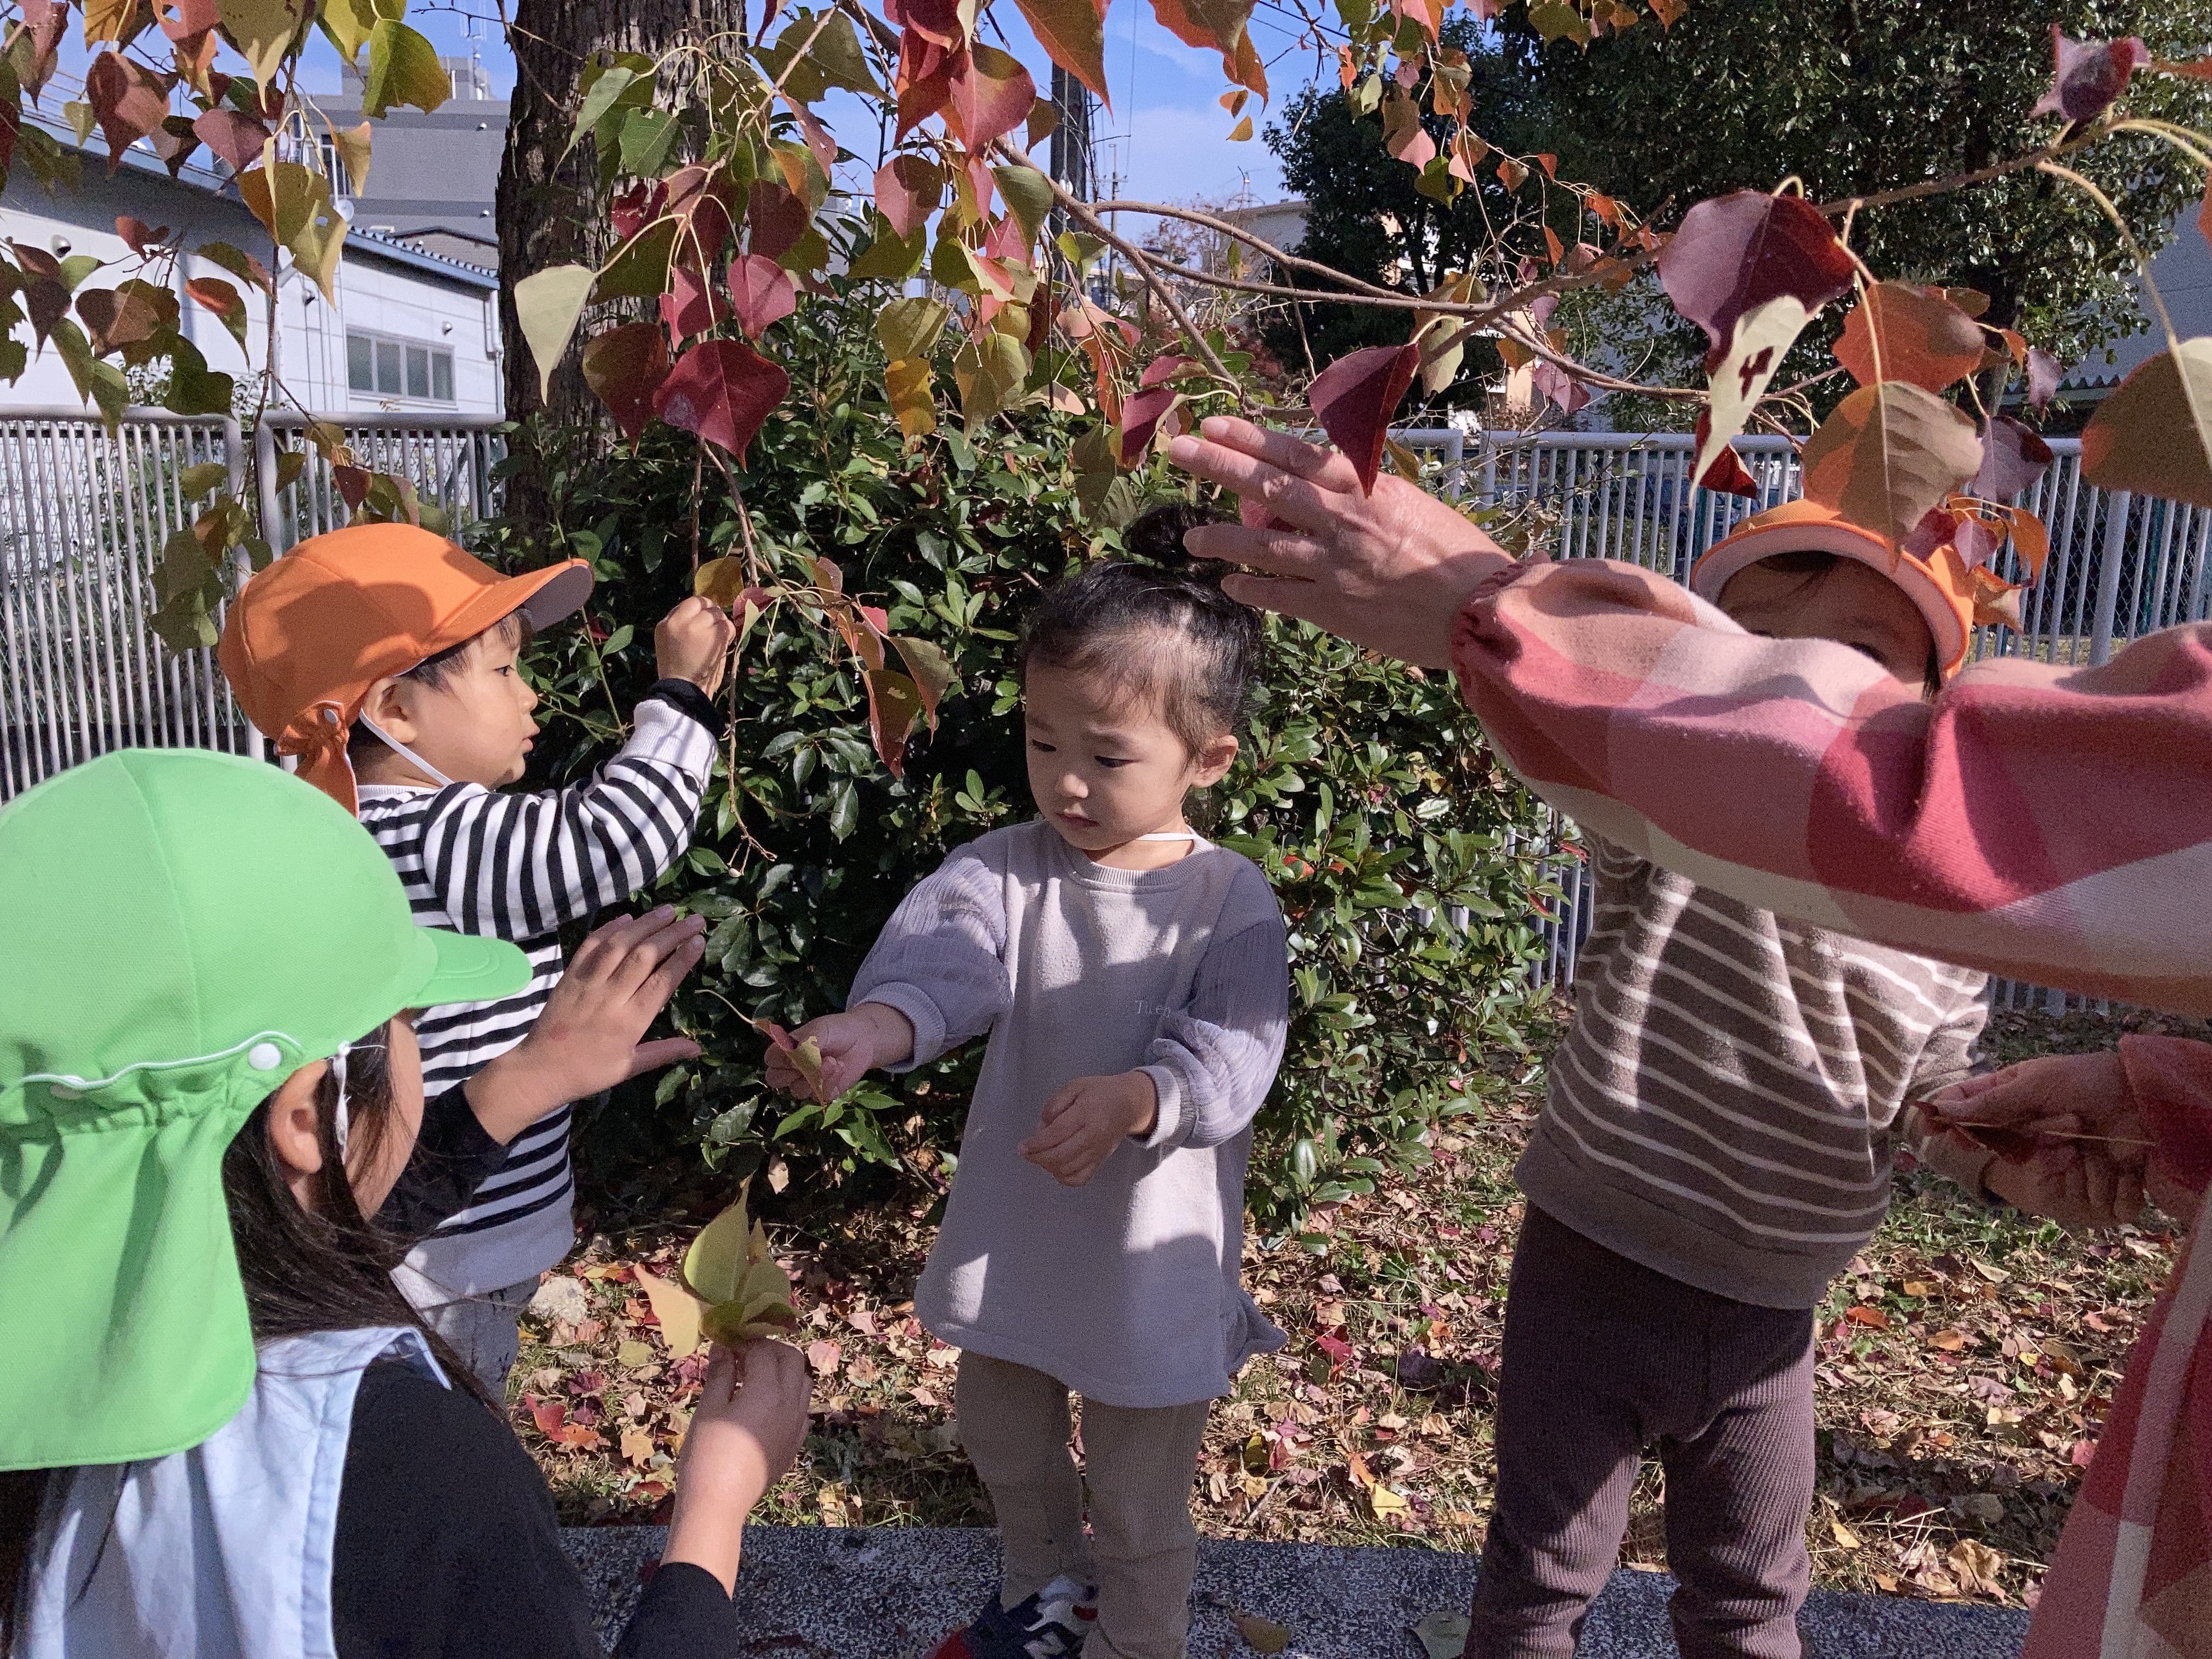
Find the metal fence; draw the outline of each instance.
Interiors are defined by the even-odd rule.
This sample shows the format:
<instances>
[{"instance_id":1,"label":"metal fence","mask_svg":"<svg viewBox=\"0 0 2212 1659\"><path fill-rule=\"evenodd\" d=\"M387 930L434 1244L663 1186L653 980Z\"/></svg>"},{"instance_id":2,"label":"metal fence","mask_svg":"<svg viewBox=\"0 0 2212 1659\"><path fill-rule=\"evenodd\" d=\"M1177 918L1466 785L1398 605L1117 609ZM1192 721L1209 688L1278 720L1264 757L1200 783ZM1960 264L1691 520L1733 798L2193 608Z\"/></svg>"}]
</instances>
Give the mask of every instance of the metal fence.
<instances>
[{"instance_id":1,"label":"metal fence","mask_svg":"<svg viewBox=\"0 0 2212 1659\"><path fill-rule=\"evenodd\" d=\"M1471 473L1474 503L1528 514L1534 546L1557 558L1606 557L1637 563L1686 583L1695 559L1745 516L1802 494L1802 481L1791 447L1781 437L1741 439L1736 448L1762 490L1758 501L1696 489L1688 476L1694 449L1686 435L1480 434L1471 461L1462 450L1438 453L1449 469ZM2105 491L2081 480L2079 440L2053 440L2054 463L2018 503L2038 514L2050 531L2050 555L2041 580L2023 595L2021 628L1976 629L1972 653L2084 665L2100 664L2128 640L2169 625L2206 619L2212 512L2170 501ZM1564 897L1541 915L1545 953L1536 970L1539 983L1563 988L1571 981L1591 908L1586 866L1565 850L1549 868ZM2006 981L1992 993L1999 1006L2039 1005L2059 1012L2084 1000ZM1995 568L2014 580L2024 574L2009 544L2000 552ZM1425 432L1401 434L1414 447L1446 451Z\"/></svg>"},{"instance_id":2,"label":"metal fence","mask_svg":"<svg viewBox=\"0 0 2212 1659\"><path fill-rule=\"evenodd\" d=\"M210 649L174 654L154 635L150 621L160 604L153 576L165 541L194 520L180 479L191 465L221 463L233 495L242 495L248 450L238 423L228 417L180 418L156 410L134 410L112 430L81 407L0 410L0 801L73 764L121 746L199 746L261 757L266 745L232 701ZM319 416L340 429L364 465L409 477L421 495L465 522L497 511L494 469L504 453L497 420L482 416L416 420ZM277 552L347 520L329 468L313 451L295 482L276 489L275 450L301 447L301 416L265 418L254 433L259 519L264 538Z\"/></svg>"}]
</instances>

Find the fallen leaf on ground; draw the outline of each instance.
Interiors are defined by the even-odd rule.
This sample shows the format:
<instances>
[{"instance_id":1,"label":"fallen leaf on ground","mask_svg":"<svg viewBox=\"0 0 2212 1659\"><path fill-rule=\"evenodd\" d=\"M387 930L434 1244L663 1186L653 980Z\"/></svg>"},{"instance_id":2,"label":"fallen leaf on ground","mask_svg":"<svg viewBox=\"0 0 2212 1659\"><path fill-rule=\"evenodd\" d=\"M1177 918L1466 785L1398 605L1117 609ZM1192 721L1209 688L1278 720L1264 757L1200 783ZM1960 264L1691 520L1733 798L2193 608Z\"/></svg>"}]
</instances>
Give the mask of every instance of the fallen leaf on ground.
<instances>
[{"instance_id":1,"label":"fallen leaf on ground","mask_svg":"<svg viewBox=\"0 0 2212 1659\"><path fill-rule=\"evenodd\" d=\"M1288 1627L1255 1614L1238 1611L1232 1617L1240 1634L1249 1647L1261 1654L1272 1655L1282 1652L1291 1640L1292 1633Z\"/></svg>"},{"instance_id":2,"label":"fallen leaf on ground","mask_svg":"<svg viewBox=\"0 0 2212 1659\"><path fill-rule=\"evenodd\" d=\"M1461 1659L1471 1624L1467 1613L1449 1610L1437 1610L1428 1613L1408 1627L1422 1645L1428 1659Z\"/></svg>"}]
</instances>

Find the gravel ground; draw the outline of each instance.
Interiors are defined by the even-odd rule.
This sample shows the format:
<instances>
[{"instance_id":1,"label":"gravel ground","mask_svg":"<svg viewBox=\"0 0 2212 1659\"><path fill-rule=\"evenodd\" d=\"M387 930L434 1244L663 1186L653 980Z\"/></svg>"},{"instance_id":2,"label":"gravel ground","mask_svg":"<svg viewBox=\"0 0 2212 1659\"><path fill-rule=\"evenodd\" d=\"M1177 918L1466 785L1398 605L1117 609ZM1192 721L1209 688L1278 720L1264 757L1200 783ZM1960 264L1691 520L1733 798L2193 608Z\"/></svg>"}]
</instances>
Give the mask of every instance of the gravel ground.
<instances>
[{"instance_id":1,"label":"gravel ground","mask_svg":"<svg viewBox=\"0 0 2212 1659\"><path fill-rule=\"evenodd\" d=\"M760 1526L750 1529L738 1597L748 1638L737 1652L771 1659L921 1659L945 1632L969 1618L996 1581L996 1536L986 1528L858 1528ZM1277 1622L1292 1632L1285 1659L1425 1659L1407 1626L1431 1612L1464 1608L1474 1582L1474 1559L1451 1552L1209 1540L1201 1544L1191 1659L1234 1659L1253 1651L1235 1623L1239 1612ZM2014 1610L1815 1590L1802 1620L1814 1659L2014 1659L2022 1646L2028 1615ZM1579 1650L1589 1659L1637 1659L1675 1654L1665 1610L1672 1581L1663 1573L1622 1570L1596 1604ZM640 1592L641 1567L657 1559L664 1534L653 1527L570 1528L565 1539L592 1589L608 1644Z\"/></svg>"}]
</instances>

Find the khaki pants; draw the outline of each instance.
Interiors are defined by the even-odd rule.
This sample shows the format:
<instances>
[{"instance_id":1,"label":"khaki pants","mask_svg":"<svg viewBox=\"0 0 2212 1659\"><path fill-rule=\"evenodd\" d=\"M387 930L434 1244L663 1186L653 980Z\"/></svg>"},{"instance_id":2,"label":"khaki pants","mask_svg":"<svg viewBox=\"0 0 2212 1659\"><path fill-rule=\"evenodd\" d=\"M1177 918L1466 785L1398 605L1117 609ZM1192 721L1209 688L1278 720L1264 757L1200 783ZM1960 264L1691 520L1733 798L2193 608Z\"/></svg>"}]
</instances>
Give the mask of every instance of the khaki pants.
<instances>
[{"instance_id":1,"label":"khaki pants","mask_svg":"<svg viewBox=\"0 0 2212 1659\"><path fill-rule=\"evenodd\" d=\"M964 1352L957 1370L956 1408L961 1439L991 1498L1003 1541L1002 1601L1011 1607L1064 1573L1099 1588L1099 1619L1084 1650L1090 1659L1184 1659L1197 1539L1188 1508L1210 1402L1163 1408L1124 1408L1086 1400L1081 1419L1092 1538L1083 1536L1084 1486L1070 1450L1070 1390L1042 1371Z\"/></svg>"}]
</instances>

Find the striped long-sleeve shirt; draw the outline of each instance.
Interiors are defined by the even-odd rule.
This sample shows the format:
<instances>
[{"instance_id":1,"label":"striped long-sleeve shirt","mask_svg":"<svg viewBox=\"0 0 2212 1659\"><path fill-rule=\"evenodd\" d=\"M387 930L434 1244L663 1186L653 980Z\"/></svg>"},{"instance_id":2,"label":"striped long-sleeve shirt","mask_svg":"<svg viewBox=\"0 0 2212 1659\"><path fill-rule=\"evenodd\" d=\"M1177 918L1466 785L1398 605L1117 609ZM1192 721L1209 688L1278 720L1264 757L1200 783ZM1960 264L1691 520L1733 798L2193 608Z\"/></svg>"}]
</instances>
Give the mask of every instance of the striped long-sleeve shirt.
<instances>
[{"instance_id":1,"label":"striped long-sleeve shirt","mask_svg":"<svg viewBox=\"0 0 2212 1659\"><path fill-rule=\"evenodd\" d=\"M660 681L635 712L633 736L592 777L562 790L503 794L469 782L440 787L363 785L359 817L393 861L420 925L507 939L526 950L534 971L524 992L494 1002L446 1006L424 1012L416 1024L428 1097L455 1085L523 1040L559 980L565 963L558 929L624 899L657 879L686 848L714 757L719 716L710 702L688 682ZM501 1289L555 1265L573 1244L570 1107L562 1106L522 1131L470 1202L410 1252L405 1284L420 1302Z\"/></svg>"},{"instance_id":2,"label":"striped long-sleeve shirt","mask_svg":"<svg viewBox=\"0 0 2212 1659\"><path fill-rule=\"evenodd\" d=\"M1547 1107L1516 1176L1532 1203L1609 1249L1689 1285L1741 1301L1776 1307L1809 1307L1879 1226L1887 1206L1893 1137L1906 1106L1966 1076L1985 1018L1982 975L1780 920L1596 840L1590 848L1597 893L1591 932L1578 962L1573 1024L1550 1070ZM1948 1173L1951 1152L1940 1140L1927 1150Z\"/></svg>"}]
</instances>

